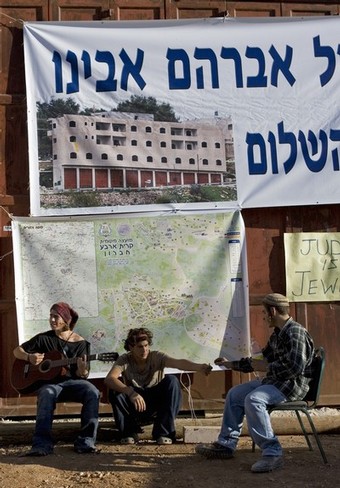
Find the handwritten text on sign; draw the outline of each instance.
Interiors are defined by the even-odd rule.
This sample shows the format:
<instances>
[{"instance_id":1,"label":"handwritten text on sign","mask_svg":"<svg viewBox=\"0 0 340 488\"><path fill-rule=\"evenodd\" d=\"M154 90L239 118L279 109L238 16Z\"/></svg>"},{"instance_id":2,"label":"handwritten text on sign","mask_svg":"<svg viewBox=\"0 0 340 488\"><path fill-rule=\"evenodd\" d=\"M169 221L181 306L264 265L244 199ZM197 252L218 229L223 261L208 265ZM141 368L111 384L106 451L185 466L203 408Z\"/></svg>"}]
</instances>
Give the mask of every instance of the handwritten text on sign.
<instances>
[{"instance_id":1,"label":"handwritten text on sign","mask_svg":"<svg viewBox=\"0 0 340 488\"><path fill-rule=\"evenodd\" d=\"M288 298L292 301L336 301L340 300L340 233L288 233L284 235L287 291Z\"/></svg>"}]
</instances>

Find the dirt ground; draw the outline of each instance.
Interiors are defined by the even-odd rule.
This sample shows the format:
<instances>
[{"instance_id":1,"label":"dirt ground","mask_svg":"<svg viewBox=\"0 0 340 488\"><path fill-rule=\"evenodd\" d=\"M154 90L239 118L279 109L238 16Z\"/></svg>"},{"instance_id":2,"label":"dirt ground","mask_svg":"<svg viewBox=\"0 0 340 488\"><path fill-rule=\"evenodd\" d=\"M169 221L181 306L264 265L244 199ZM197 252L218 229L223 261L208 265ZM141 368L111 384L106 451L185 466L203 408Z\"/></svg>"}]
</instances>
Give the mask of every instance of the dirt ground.
<instances>
[{"instance_id":1,"label":"dirt ground","mask_svg":"<svg viewBox=\"0 0 340 488\"><path fill-rule=\"evenodd\" d=\"M241 487L265 488L269 487L312 488L340 487L340 434L322 434L321 439L330 464L324 464L317 446L313 451L309 451L303 437L298 435L287 435L279 436L285 452L285 467L272 473L256 474L250 472L250 467L259 457L259 451L252 452L250 438L242 435L236 457L230 460L207 460L195 453L195 444L184 443L180 437L175 444L168 446L157 446L146 433L138 445L130 446L121 446L114 438L114 429L100 427L97 446L101 451L95 454L76 454L73 450L72 438L77 432L73 427L62 430L57 426L55 454L41 458L25 457L21 455L29 449L32 426L17 427L6 425L5 431L0 429L0 488L70 488L74 487L149 488L210 488Z\"/></svg>"}]
</instances>

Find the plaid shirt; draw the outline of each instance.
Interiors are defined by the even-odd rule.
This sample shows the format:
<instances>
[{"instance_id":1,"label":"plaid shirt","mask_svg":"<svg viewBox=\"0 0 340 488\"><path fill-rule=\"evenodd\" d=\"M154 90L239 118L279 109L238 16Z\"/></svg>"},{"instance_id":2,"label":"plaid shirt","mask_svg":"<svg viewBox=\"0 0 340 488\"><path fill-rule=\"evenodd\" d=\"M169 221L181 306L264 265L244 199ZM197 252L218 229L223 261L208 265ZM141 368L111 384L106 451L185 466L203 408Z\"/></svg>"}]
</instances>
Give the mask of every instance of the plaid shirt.
<instances>
[{"instance_id":1,"label":"plaid shirt","mask_svg":"<svg viewBox=\"0 0 340 488\"><path fill-rule=\"evenodd\" d=\"M311 366L314 353L313 341L307 330L290 317L282 329L276 328L270 337L266 346L263 350L263 355L269 363L266 376L262 381L263 384L271 384L275 386L291 401L303 399L308 391L308 386L312 373Z\"/></svg>"}]
</instances>

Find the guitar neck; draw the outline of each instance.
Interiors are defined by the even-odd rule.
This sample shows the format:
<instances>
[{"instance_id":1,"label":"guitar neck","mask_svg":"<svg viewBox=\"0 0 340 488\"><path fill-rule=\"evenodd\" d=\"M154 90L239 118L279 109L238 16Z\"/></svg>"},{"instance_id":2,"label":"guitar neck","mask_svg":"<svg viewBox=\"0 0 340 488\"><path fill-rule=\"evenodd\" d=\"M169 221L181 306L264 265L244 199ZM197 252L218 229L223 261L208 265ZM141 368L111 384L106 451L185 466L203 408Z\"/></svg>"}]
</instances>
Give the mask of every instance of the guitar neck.
<instances>
[{"instance_id":1,"label":"guitar neck","mask_svg":"<svg viewBox=\"0 0 340 488\"><path fill-rule=\"evenodd\" d=\"M53 367L64 366L74 364L76 364L79 357L74 357L72 358L62 358L58 360L54 360L52 361L53 365ZM87 357L87 361L90 361L98 359L98 354L92 354Z\"/></svg>"}]
</instances>

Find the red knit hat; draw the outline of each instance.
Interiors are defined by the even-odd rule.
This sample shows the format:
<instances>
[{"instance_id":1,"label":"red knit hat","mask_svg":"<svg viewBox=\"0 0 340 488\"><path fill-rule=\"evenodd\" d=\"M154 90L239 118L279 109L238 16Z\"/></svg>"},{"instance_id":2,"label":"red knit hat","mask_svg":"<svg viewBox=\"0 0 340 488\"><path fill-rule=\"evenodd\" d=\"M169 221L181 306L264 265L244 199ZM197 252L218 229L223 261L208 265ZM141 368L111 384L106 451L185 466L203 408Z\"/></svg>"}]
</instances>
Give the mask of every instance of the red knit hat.
<instances>
[{"instance_id":1,"label":"red knit hat","mask_svg":"<svg viewBox=\"0 0 340 488\"><path fill-rule=\"evenodd\" d=\"M52 313L52 310L58 314L69 326L72 331L78 319L78 313L70 307L67 303L63 302L59 302L54 304L53 304L50 310Z\"/></svg>"}]
</instances>

